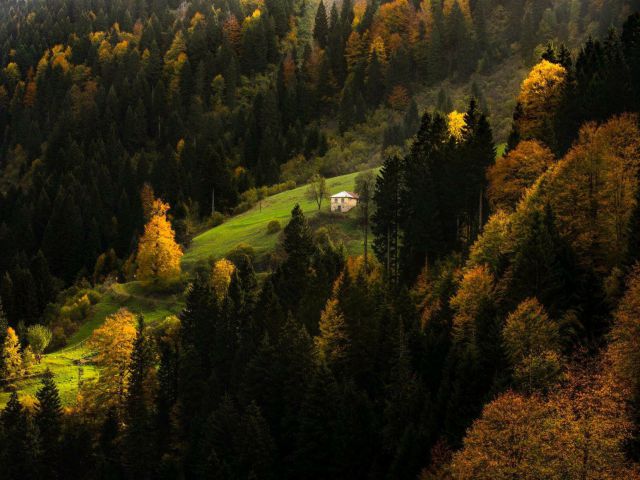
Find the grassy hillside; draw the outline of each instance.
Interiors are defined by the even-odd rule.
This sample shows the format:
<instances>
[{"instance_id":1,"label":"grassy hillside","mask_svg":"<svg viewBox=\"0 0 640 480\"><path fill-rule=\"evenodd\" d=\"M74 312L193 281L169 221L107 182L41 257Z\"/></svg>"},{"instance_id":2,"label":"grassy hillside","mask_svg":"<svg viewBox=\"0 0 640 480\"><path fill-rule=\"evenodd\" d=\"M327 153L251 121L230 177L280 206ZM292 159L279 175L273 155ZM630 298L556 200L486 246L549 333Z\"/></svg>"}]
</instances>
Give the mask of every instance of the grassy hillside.
<instances>
[{"instance_id":1,"label":"grassy hillside","mask_svg":"<svg viewBox=\"0 0 640 480\"><path fill-rule=\"evenodd\" d=\"M258 264L264 264L265 257L276 248L280 234L267 234L267 224L273 220L278 220L283 228L288 221L292 208L299 202L314 229L323 226L330 228L334 240L343 242L351 255L362 252L362 234L357 224L356 211L341 215L329 213L329 202L325 201L320 212L314 202L306 198L307 185L265 199L249 211L231 218L224 224L206 231L195 238L183 257L183 268L188 271L198 263L223 256L241 242L250 245L255 249ZM48 367L53 372L64 403L69 404L75 400L80 381L96 377L98 369L90 363L89 354L84 343L94 330L102 324L107 316L124 307L135 313L142 314L148 324L152 324L171 315L178 314L184 305L183 293L161 294L153 292L142 283L135 281L124 284L115 284L101 287L102 297L93 307L89 318L68 341L69 346L56 352L45 355L40 364L34 367L29 378L20 380L17 384L22 397L35 394L40 384L40 376ZM331 193L353 189L356 173L326 180ZM8 392L0 391L0 405L4 405L10 396Z\"/></svg>"},{"instance_id":2,"label":"grassy hillside","mask_svg":"<svg viewBox=\"0 0 640 480\"><path fill-rule=\"evenodd\" d=\"M263 263L266 255L276 247L279 235L266 232L269 221L278 220L283 228L288 221L292 209L298 202L313 227L325 226L331 229L333 238L344 243L349 253L356 254L362 251L362 235L357 224L356 212L353 210L347 214L329 214L329 202L325 201L320 212L314 202L306 198L307 186L304 186L269 197L248 211L232 218L226 222L195 237L183 258L183 269L189 270L200 261L206 261L209 257L217 258L222 257L240 243L248 244L256 250L257 263ZM356 172L326 180L331 194L344 190L353 190Z\"/></svg>"},{"instance_id":3,"label":"grassy hillside","mask_svg":"<svg viewBox=\"0 0 640 480\"><path fill-rule=\"evenodd\" d=\"M21 396L34 395L40 385L40 377L48 367L54 374L64 404L69 404L75 400L80 381L93 378L98 374L97 369L90 361L90 352L86 347L84 342L90 336L94 329L101 325L107 316L124 307L135 313L142 314L147 323L152 324L169 316L180 312L184 305L181 294L159 295L151 293L139 282L131 282L124 284L114 284L105 288L101 298L92 308L92 312L89 318L69 340L69 346L44 356L41 363L32 368L30 377L17 382ZM0 405L4 405L9 397L10 393L0 390Z\"/></svg>"}]
</instances>

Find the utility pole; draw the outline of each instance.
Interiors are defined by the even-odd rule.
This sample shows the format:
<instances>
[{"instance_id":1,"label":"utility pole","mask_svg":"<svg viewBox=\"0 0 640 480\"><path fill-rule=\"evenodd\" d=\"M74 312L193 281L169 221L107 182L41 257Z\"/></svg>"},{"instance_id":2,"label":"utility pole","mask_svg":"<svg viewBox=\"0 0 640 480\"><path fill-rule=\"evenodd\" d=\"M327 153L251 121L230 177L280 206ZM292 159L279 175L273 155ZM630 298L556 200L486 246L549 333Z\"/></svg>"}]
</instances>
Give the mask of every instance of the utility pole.
<instances>
[{"instance_id":1,"label":"utility pole","mask_svg":"<svg viewBox=\"0 0 640 480\"><path fill-rule=\"evenodd\" d=\"M212 195L211 212L212 217L215 213L215 187L212 187Z\"/></svg>"}]
</instances>

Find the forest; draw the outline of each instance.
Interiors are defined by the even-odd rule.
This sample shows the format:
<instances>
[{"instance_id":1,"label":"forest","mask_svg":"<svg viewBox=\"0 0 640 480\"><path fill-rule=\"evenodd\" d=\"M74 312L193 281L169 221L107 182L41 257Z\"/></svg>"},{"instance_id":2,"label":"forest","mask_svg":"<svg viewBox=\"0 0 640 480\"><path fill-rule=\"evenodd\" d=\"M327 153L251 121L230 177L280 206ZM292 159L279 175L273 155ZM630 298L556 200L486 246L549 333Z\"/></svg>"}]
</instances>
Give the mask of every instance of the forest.
<instances>
[{"instance_id":1,"label":"forest","mask_svg":"<svg viewBox=\"0 0 640 480\"><path fill-rule=\"evenodd\" d=\"M191 0L5 0L0 6L0 349L0 480L47 479L582 479L640 479L640 2L633 0ZM358 193L358 205L348 216L329 211L333 186ZM219 243L223 240L237 246L220 256L202 238ZM277 220L273 207L286 208L286 221Z\"/></svg>"}]
</instances>

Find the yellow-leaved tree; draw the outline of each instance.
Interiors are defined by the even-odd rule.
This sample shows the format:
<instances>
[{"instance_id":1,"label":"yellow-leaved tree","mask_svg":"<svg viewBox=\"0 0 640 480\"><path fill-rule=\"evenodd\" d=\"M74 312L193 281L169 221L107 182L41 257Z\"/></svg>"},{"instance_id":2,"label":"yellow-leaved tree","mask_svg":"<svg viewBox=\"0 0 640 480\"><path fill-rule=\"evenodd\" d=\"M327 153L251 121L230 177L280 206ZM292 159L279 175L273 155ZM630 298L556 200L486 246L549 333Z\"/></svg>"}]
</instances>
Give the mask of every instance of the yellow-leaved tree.
<instances>
[{"instance_id":1,"label":"yellow-leaved tree","mask_svg":"<svg viewBox=\"0 0 640 480\"><path fill-rule=\"evenodd\" d=\"M139 242L137 257L137 277L142 280L169 279L180 275L180 261L183 254L182 248L175 242L175 233L167 217L167 212L170 208L168 204L156 199L153 204L152 214L145 227L145 231Z\"/></svg>"},{"instance_id":2,"label":"yellow-leaved tree","mask_svg":"<svg viewBox=\"0 0 640 480\"><path fill-rule=\"evenodd\" d=\"M563 88L566 80L567 72L563 66L543 59L541 63L536 64L522 84L518 100L522 110L517 122L518 129L522 139L535 138L545 138L545 134L554 127L550 123L561 101Z\"/></svg>"},{"instance_id":3,"label":"yellow-leaved tree","mask_svg":"<svg viewBox=\"0 0 640 480\"><path fill-rule=\"evenodd\" d=\"M20 351L20 345L18 337L13 328L9 327L8 326L2 352L2 367L3 365L2 377L6 380L10 380L19 377L22 373L22 357Z\"/></svg>"},{"instance_id":4,"label":"yellow-leaved tree","mask_svg":"<svg viewBox=\"0 0 640 480\"><path fill-rule=\"evenodd\" d=\"M100 368L100 376L98 382L94 386L96 390L90 393L95 396L94 401L103 405L114 405L119 406L123 405L127 389L130 370L129 368L136 334L136 320L134 315L124 308L107 317L103 325L94 331L88 342L88 346L94 353L93 360Z\"/></svg>"},{"instance_id":5,"label":"yellow-leaved tree","mask_svg":"<svg viewBox=\"0 0 640 480\"><path fill-rule=\"evenodd\" d=\"M224 258L217 261L214 265L211 274L211 284L216 297L219 303L222 303L228 293L228 289L231 282L232 276L235 270L235 265L230 261Z\"/></svg>"},{"instance_id":6,"label":"yellow-leaved tree","mask_svg":"<svg viewBox=\"0 0 640 480\"><path fill-rule=\"evenodd\" d=\"M448 114L447 118L448 122L448 130L451 137L455 138L456 141L461 141L462 139L463 131L466 124L465 119L465 114L454 110Z\"/></svg>"}]
</instances>

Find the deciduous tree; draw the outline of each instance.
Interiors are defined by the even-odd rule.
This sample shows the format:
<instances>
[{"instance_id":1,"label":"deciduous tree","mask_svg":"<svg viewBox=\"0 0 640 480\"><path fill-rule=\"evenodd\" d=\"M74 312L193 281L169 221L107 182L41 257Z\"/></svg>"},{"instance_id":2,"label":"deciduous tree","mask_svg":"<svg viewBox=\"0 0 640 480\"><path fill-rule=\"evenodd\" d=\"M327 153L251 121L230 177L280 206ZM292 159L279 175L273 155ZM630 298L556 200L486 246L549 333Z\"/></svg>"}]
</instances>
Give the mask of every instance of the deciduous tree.
<instances>
[{"instance_id":1,"label":"deciduous tree","mask_svg":"<svg viewBox=\"0 0 640 480\"><path fill-rule=\"evenodd\" d=\"M157 198L153 205L153 213L145 228L145 232L140 239L136 261L138 266L137 271L137 277L142 280L164 280L174 278L180 274L180 260L183 254L182 249L175 241L175 232L166 216L170 206Z\"/></svg>"},{"instance_id":2,"label":"deciduous tree","mask_svg":"<svg viewBox=\"0 0 640 480\"><path fill-rule=\"evenodd\" d=\"M97 400L104 407L114 406L118 408L123 407L128 387L130 374L130 362L136 336L136 319L132 313L124 308L107 317L103 325L95 330L88 341L88 346L94 353L93 361L100 367L100 376L97 382Z\"/></svg>"},{"instance_id":3,"label":"deciduous tree","mask_svg":"<svg viewBox=\"0 0 640 480\"><path fill-rule=\"evenodd\" d=\"M20 346L18 337L13 328L8 327L2 351L3 357L2 366L3 364L3 377L7 380L12 380L20 376L22 372L22 358L20 352Z\"/></svg>"},{"instance_id":4,"label":"deciduous tree","mask_svg":"<svg viewBox=\"0 0 640 480\"><path fill-rule=\"evenodd\" d=\"M43 353L51 342L52 336L51 330L43 325L38 324L29 327L27 330L27 340L35 355L38 362L40 362Z\"/></svg>"},{"instance_id":5,"label":"deciduous tree","mask_svg":"<svg viewBox=\"0 0 640 480\"><path fill-rule=\"evenodd\" d=\"M506 352L513 369L513 373L516 384L525 387L528 393L538 390L543 390L553 384L558 378L561 366L559 329L557 323L549 318L535 297L523 301L514 312L508 316L502 333L505 345Z\"/></svg>"},{"instance_id":6,"label":"deciduous tree","mask_svg":"<svg viewBox=\"0 0 640 480\"><path fill-rule=\"evenodd\" d=\"M310 180L309 185L307 189L307 197L311 200L315 202L318 207L318 210L320 210L322 205L323 200L329 196L329 190L324 177L319 174L314 174Z\"/></svg>"},{"instance_id":7,"label":"deciduous tree","mask_svg":"<svg viewBox=\"0 0 640 480\"><path fill-rule=\"evenodd\" d=\"M532 185L535 181L554 161L554 155L548 148L536 140L521 141L515 149L511 150L505 155L497 159L495 164L490 167L487 173L489 184L487 195L493 208L498 209L513 210L523 195L526 189Z\"/></svg>"}]
</instances>

